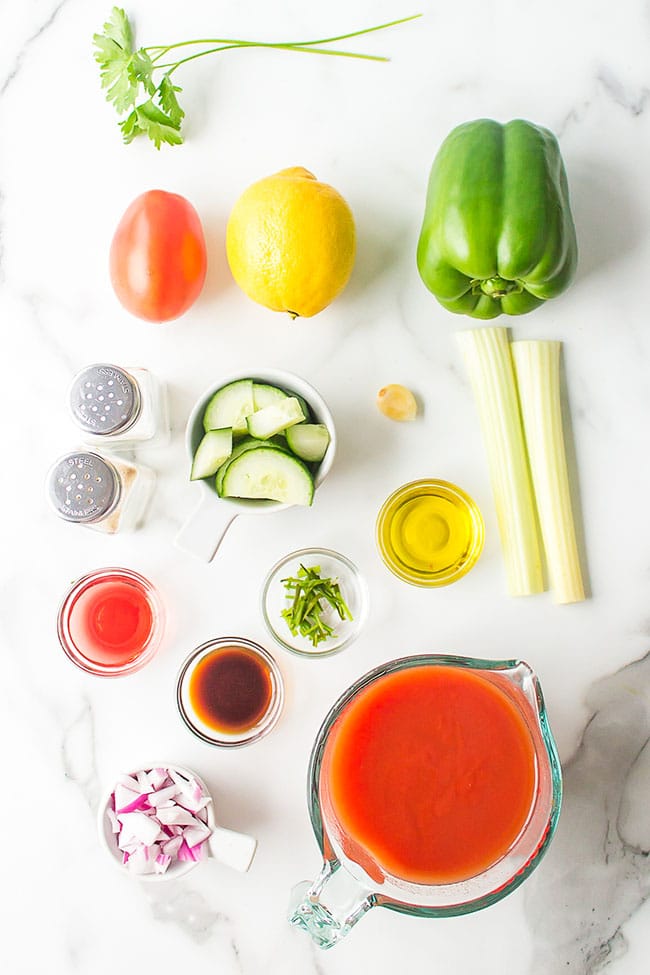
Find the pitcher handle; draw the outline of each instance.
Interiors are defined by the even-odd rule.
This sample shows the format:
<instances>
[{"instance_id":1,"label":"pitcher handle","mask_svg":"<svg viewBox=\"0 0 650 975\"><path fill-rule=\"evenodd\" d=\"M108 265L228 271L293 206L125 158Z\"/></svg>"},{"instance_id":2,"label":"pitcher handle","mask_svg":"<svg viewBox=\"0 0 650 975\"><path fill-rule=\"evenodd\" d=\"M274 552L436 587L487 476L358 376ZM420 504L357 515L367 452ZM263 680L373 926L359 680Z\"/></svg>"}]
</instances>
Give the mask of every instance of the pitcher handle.
<instances>
[{"instance_id":1,"label":"pitcher handle","mask_svg":"<svg viewBox=\"0 0 650 975\"><path fill-rule=\"evenodd\" d=\"M291 892L288 916L289 923L307 932L318 946L323 949L331 948L340 942L357 922L375 903L375 895L359 883L336 861L326 861L320 874L313 883L303 882L296 885Z\"/></svg>"},{"instance_id":2,"label":"pitcher handle","mask_svg":"<svg viewBox=\"0 0 650 975\"><path fill-rule=\"evenodd\" d=\"M215 498L205 492L199 505L185 523L176 537L175 544L180 548L196 556L206 562L212 561L221 542L232 522L237 515L228 504L219 504Z\"/></svg>"}]
</instances>

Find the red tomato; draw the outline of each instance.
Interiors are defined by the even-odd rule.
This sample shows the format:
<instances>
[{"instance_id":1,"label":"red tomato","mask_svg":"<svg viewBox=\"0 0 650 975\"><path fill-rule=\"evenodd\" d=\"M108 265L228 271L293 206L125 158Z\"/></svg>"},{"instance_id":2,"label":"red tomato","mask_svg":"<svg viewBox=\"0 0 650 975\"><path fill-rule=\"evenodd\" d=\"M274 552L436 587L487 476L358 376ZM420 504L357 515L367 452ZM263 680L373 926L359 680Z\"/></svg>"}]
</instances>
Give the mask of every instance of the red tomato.
<instances>
[{"instance_id":1,"label":"red tomato","mask_svg":"<svg viewBox=\"0 0 650 975\"><path fill-rule=\"evenodd\" d=\"M113 287L120 302L131 313L148 321L163 322L174 319L186 312L199 296L204 283L207 265L206 247L202 226L196 210L184 197L161 190L151 190L136 198L124 213L113 238L110 250L110 274Z\"/></svg>"}]
</instances>

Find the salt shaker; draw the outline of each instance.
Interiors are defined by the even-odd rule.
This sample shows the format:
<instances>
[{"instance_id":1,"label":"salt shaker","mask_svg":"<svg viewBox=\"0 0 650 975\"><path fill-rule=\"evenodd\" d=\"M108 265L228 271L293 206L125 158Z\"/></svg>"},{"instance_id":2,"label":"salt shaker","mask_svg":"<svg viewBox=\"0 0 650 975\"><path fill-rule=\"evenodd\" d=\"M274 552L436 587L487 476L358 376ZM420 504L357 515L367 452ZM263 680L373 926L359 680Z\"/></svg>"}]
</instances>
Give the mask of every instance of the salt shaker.
<instances>
[{"instance_id":1,"label":"salt shaker","mask_svg":"<svg viewBox=\"0 0 650 975\"><path fill-rule=\"evenodd\" d=\"M111 534L121 531L132 531L140 522L150 498L155 480L155 474L150 469L124 459L84 450L78 450L61 457L50 470L48 481L48 494L50 502L58 515L66 521L83 525L98 531Z\"/></svg>"},{"instance_id":2,"label":"salt shaker","mask_svg":"<svg viewBox=\"0 0 650 975\"><path fill-rule=\"evenodd\" d=\"M158 445L168 442L170 434L168 414L164 387L149 370L142 368L124 368L108 363L96 363L86 367L75 376L70 389L69 404L73 418L83 434L85 442L94 445L108 445L121 450L145 443Z\"/></svg>"}]
</instances>

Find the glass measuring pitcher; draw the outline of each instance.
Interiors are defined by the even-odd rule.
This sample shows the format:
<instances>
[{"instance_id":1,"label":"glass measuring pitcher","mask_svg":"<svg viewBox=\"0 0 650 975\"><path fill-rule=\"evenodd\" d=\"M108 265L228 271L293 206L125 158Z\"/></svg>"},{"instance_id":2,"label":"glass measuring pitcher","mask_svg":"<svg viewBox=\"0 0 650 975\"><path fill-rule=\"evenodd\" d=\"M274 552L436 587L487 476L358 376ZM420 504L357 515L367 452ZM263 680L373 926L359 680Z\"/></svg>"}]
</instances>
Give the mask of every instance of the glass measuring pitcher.
<instances>
[{"instance_id":1,"label":"glass measuring pitcher","mask_svg":"<svg viewBox=\"0 0 650 975\"><path fill-rule=\"evenodd\" d=\"M520 661L490 661L450 655L417 655L394 660L366 673L341 696L325 718L312 750L308 775L308 799L312 825L323 856L323 868L315 881L298 884L291 893L289 922L305 930L322 949L336 945L371 907L380 906L419 917L440 917L465 914L491 905L519 886L539 862L555 832L561 805L562 786L560 762L548 723L540 683L528 664Z\"/></svg>"}]
</instances>

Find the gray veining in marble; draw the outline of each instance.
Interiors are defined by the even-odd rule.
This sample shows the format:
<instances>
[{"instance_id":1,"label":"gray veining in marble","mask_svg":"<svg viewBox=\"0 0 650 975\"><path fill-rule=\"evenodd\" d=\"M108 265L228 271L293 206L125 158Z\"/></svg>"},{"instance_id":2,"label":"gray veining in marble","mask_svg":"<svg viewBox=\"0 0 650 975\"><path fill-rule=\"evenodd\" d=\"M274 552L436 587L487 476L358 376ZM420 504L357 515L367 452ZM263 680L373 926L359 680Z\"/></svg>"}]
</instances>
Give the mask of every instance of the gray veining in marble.
<instances>
[{"instance_id":1,"label":"gray veining in marble","mask_svg":"<svg viewBox=\"0 0 650 975\"><path fill-rule=\"evenodd\" d=\"M80 702L79 710L65 728L61 747L63 771L66 779L73 782L81 792L91 809L95 810L99 797L99 787L95 756L95 737L93 709L89 700L85 698Z\"/></svg>"},{"instance_id":2,"label":"gray veining in marble","mask_svg":"<svg viewBox=\"0 0 650 975\"><path fill-rule=\"evenodd\" d=\"M555 975L565 971L575 975L595 975L626 951L624 924L650 895L650 817L647 810L650 793L650 654L594 684L586 699L592 713L576 753L565 769L565 800L558 831L544 863L528 884L526 900L528 921L536 939L532 975Z\"/></svg>"},{"instance_id":3,"label":"gray veining in marble","mask_svg":"<svg viewBox=\"0 0 650 975\"><path fill-rule=\"evenodd\" d=\"M24 42L15 56L13 62L0 86L0 97L2 97L13 82L19 73L25 57L28 53L31 46L42 37L43 34L57 19L61 10L66 6L69 0L61 0Z\"/></svg>"}]
</instances>

